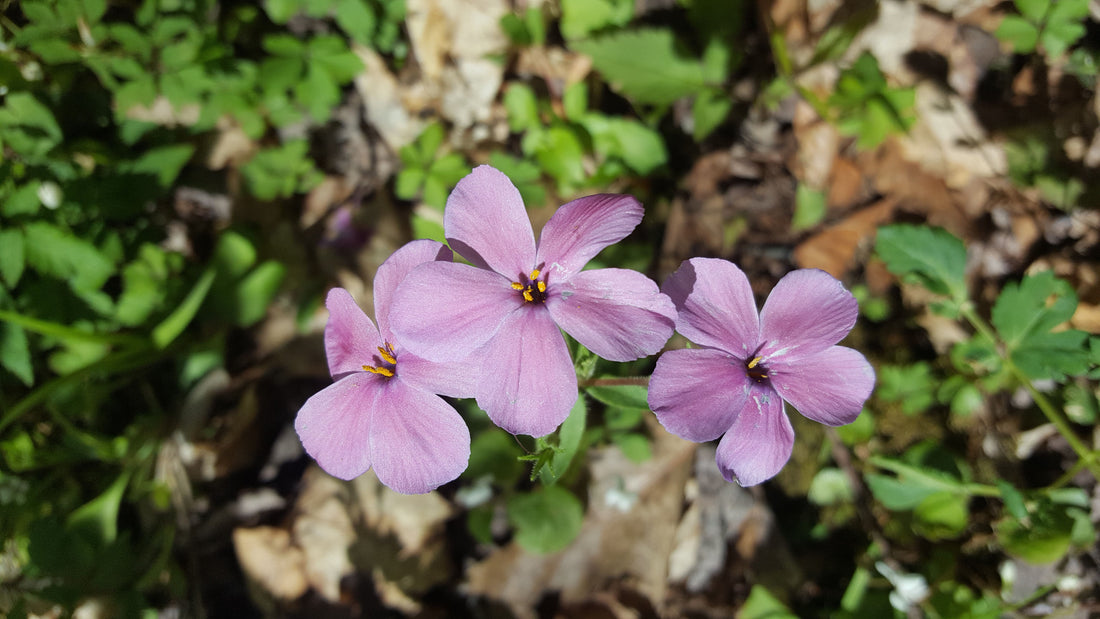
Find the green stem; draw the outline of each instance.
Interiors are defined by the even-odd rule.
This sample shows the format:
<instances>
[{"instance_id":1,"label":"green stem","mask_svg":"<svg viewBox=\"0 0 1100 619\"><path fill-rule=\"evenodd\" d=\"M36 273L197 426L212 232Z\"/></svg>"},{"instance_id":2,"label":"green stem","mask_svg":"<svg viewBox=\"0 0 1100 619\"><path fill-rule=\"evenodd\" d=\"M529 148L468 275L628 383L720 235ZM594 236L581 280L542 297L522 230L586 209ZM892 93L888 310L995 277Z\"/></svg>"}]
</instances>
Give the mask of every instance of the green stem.
<instances>
[{"instance_id":1,"label":"green stem","mask_svg":"<svg viewBox=\"0 0 1100 619\"><path fill-rule=\"evenodd\" d=\"M927 473L919 468L894 460L880 456L871 456L867 461L875 466L915 480L928 487L970 496L1000 497L1001 493L998 488L984 484L957 482Z\"/></svg>"},{"instance_id":2,"label":"green stem","mask_svg":"<svg viewBox=\"0 0 1100 619\"><path fill-rule=\"evenodd\" d=\"M64 340L87 342L101 344L139 345L146 343L143 338L125 334L107 334L91 332L48 321L41 320L6 310L0 310L0 320L10 323L39 334Z\"/></svg>"},{"instance_id":3,"label":"green stem","mask_svg":"<svg viewBox=\"0 0 1100 619\"><path fill-rule=\"evenodd\" d=\"M592 378L579 381L579 387L582 388L598 386L621 386L628 385L648 387L649 377L642 376L640 377L627 377L613 378L609 377L599 378Z\"/></svg>"},{"instance_id":4,"label":"green stem","mask_svg":"<svg viewBox=\"0 0 1100 619\"><path fill-rule=\"evenodd\" d=\"M1072 448L1080 460L1090 471L1096 479L1100 481L1100 464L1097 460L1097 453L1090 450L1074 432L1069 421L1049 399L1036 388L1028 376L1016 366L993 329L974 309L968 302L960 308L962 314L976 330L997 344L997 352L1008 370L1024 387L1028 391L1036 405Z\"/></svg>"}]
</instances>

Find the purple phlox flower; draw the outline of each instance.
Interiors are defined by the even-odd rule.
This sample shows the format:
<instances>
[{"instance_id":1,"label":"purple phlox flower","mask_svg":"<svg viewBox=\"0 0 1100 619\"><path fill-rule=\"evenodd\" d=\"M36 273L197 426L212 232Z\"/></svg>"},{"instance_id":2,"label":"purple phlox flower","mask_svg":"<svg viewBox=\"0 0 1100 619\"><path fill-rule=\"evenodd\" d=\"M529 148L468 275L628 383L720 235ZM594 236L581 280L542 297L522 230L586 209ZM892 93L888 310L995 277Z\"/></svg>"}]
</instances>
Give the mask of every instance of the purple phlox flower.
<instances>
[{"instance_id":1,"label":"purple phlox flower","mask_svg":"<svg viewBox=\"0 0 1100 619\"><path fill-rule=\"evenodd\" d=\"M325 301L330 314L324 333L328 367L335 382L307 400L296 417L295 428L306 451L331 475L345 480L357 477L373 467L381 483L406 495L424 493L456 478L467 467L470 451L470 433L459 413L436 394L470 398L473 371L464 364L431 362L406 350L401 341L390 329L391 303L394 290L410 270L423 263L452 260L452 251L436 241L413 241L395 252L380 266L374 280L374 298L377 329L344 288L333 288Z\"/></svg>"},{"instance_id":2,"label":"purple phlox flower","mask_svg":"<svg viewBox=\"0 0 1100 619\"><path fill-rule=\"evenodd\" d=\"M542 436L552 432L567 416L578 395L577 382L569 352L559 327L594 353L612 361L632 360L658 352L674 330L675 307L652 280L635 271L612 268L581 271L590 259L606 247L625 238L641 221L644 209L632 196L606 194L583 197L561 206L546 224L537 243L519 192L504 174L489 166L480 166L459 182L448 199L444 215L444 231L451 246L474 265L440 262L420 265L402 282L394 298L393 328L410 349L432 360L454 360L470 357L469 363L478 367L474 397L495 424L512 433Z\"/></svg>"},{"instance_id":3,"label":"purple phlox flower","mask_svg":"<svg viewBox=\"0 0 1100 619\"><path fill-rule=\"evenodd\" d=\"M790 272L778 282L758 315L748 279L737 266L725 260L696 258L684 262L662 287L678 307L677 330L701 348L668 351L660 357L650 380L648 402L662 425L672 433L697 443L723 437L717 449L717 465L726 479L749 487L775 476L791 456L794 434L783 403L784 399L807 418L833 427L854 421L876 382L873 368L859 351L836 345L854 326L858 313L857 302L838 280L821 270L805 269Z\"/></svg>"}]
</instances>

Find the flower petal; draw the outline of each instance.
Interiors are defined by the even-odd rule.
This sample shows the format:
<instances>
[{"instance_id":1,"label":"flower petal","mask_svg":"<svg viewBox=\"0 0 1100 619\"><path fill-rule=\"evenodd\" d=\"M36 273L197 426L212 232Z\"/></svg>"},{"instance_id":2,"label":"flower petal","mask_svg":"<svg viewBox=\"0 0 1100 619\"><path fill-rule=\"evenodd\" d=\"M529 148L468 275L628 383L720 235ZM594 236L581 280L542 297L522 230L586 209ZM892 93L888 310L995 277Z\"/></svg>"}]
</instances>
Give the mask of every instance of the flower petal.
<instances>
[{"instance_id":1,"label":"flower petal","mask_svg":"<svg viewBox=\"0 0 1100 619\"><path fill-rule=\"evenodd\" d=\"M557 325L591 351L608 360L623 362L658 353L674 331L676 311L668 297L661 293L654 282L640 273L630 270L608 268L581 272L561 283L549 286L546 306Z\"/></svg>"},{"instance_id":2,"label":"flower petal","mask_svg":"<svg viewBox=\"0 0 1100 619\"><path fill-rule=\"evenodd\" d=\"M751 383L740 361L722 351L714 349L683 349L664 352L658 360L649 383L648 402L660 423L671 433L693 442L704 442L716 439L731 428L745 404L750 391Z\"/></svg>"},{"instance_id":3,"label":"flower petal","mask_svg":"<svg viewBox=\"0 0 1100 619\"><path fill-rule=\"evenodd\" d=\"M796 356L807 356L831 347L845 337L855 324L858 314L858 304L852 294L844 288L843 284L824 271L813 269L800 269L789 273L780 280L770 294L761 312L761 338L765 345L760 352L766 363L789 354Z\"/></svg>"},{"instance_id":4,"label":"flower petal","mask_svg":"<svg viewBox=\"0 0 1100 619\"><path fill-rule=\"evenodd\" d=\"M376 360L377 348L383 344L375 326L344 288L333 288L327 295L326 306L330 313L325 329L324 341L330 374L335 378L350 372L362 372L362 365L373 365Z\"/></svg>"},{"instance_id":5,"label":"flower petal","mask_svg":"<svg viewBox=\"0 0 1100 619\"><path fill-rule=\"evenodd\" d=\"M479 364L474 358L456 362L433 362L409 352L403 352L398 348L397 355L397 375L403 382L430 393L462 398L475 397L476 387L480 374Z\"/></svg>"},{"instance_id":6,"label":"flower petal","mask_svg":"<svg viewBox=\"0 0 1100 619\"><path fill-rule=\"evenodd\" d=\"M456 410L436 395L418 389L400 380L391 380L377 398L370 438L370 450L373 457L375 471L380 481L392 489L405 494L419 494L428 492L458 477L467 467L470 454L470 434L465 422Z\"/></svg>"},{"instance_id":7,"label":"flower petal","mask_svg":"<svg viewBox=\"0 0 1100 619\"><path fill-rule=\"evenodd\" d=\"M528 273L535 265L535 241L530 221L518 190L503 173L487 165L483 165L476 168L458 183L448 198L444 212L444 227L447 240L452 248L475 265L491 269L513 280Z\"/></svg>"},{"instance_id":8,"label":"flower petal","mask_svg":"<svg viewBox=\"0 0 1100 619\"><path fill-rule=\"evenodd\" d=\"M340 379L308 399L297 414L294 426L307 453L317 461L321 468L334 477L350 480L366 472L371 466L370 432L372 427L374 406L384 378L361 371Z\"/></svg>"},{"instance_id":9,"label":"flower petal","mask_svg":"<svg viewBox=\"0 0 1100 619\"><path fill-rule=\"evenodd\" d=\"M779 396L770 386L757 384L753 386L751 394L733 425L720 441L716 454L716 458L719 469L727 480L745 486L751 486L764 482L777 474L789 459L793 449L794 433Z\"/></svg>"},{"instance_id":10,"label":"flower petal","mask_svg":"<svg viewBox=\"0 0 1100 619\"><path fill-rule=\"evenodd\" d=\"M790 363L772 362L768 369L771 383L781 396L796 408L807 418L831 426L845 425L855 420L873 389L875 381L875 371L863 355L850 348L834 346L816 354L795 359Z\"/></svg>"},{"instance_id":11,"label":"flower petal","mask_svg":"<svg viewBox=\"0 0 1100 619\"><path fill-rule=\"evenodd\" d=\"M430 240L417 240L406 244L393 253L379 267L374 277L373 288L375 315L378 325L378 329L384 340L392 342L388 319L393 296L398 286L413 268L423 263L437 261L451 262L453 258L453 252L441 243Z\"/></svg>"},{"instance_id":12,"label":"flower petal","mask_svg":"<svg viewBox=\"0 0 1100 619\"><path fill-rule=\"evenodd\" d=\"M577 199L559 207L542 229L538 245L536 263L549 275L549 284L578 272L599 252L629 235L641 221L644 212L641 204L633 196L616 194L598 194Z\"/></svg>"},{"instance_id":13,"label":"flower petal","mask_svg":"<svg viewBox=\"0 0 1100 619\"><path fill-rule=\"evenodd\" d=\"M677 330L691 341L701 346L718 348L744 359L754 351L759 342L759 324L754 297L747 278L740 268L728 261L719 259L694 258L684 262L665 282L662 288L678 309Z\"/></svg>"},{"instance_id":14,"label":"flower petal","mask_svg":"<svg viewBox=\"0 0 1100 619\"><path fill-rule=\"evenodd\" d=\"M398 287L392 301L389 323L401 347L431 361L459 361L481 346L495 334L506 316L523 306L524 302L507 279L494 272L459 263L429 262L414 268Z\"/></svg>"},{"instance_id":15,"label":"flower petal","mask_svg":"<svg viewBox=\"0 0 1100 619\"><path fill-rule=\"evenodd\" d=\"M496 335L480 353L483 357L481 368L482 376L478 389L477 402L495 424L513 434L523 434L539 437L550 433L565 420L578 396L576 374L564 339L545 308L538 306L528 306L508 317Z\"/></svg>"}]
</instances>

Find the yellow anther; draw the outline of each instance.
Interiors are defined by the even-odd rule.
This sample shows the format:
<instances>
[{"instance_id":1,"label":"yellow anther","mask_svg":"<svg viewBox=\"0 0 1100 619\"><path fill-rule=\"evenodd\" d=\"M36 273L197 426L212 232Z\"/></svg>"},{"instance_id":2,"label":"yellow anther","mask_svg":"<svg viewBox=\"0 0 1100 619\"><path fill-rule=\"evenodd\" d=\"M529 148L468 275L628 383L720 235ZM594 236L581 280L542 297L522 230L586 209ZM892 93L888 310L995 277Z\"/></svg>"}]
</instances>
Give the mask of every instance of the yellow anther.
<instances>
[{"instance_id":1,"label":"yellow anther","mask_svg":"<svg viewBox=\"0 0 1100 619\"><path fill-rule=\"evenodd\" d=\"M392 353L392 349L387 342L386 348L378 347L378 350L383 359L387 362L391 364L396 364L396 358Z\"/></svg>"},{"instance_id":2,"label":"yellow anther","mask_svg":"<svg viewBox=\"0 0 1100 619\"><path fill-rule=\"evenodd\" d=\"M533 302L533 297L529 288L523 290L522 294L526 302Z\"/></svg>"},{"instance_id":3,"label":"yellow anther","mask_svg":"<svg viewBox=\"0 0 1100 619\"><path fill-rule=\"evenodd\" d=\"M523 285L517 282L513 282L512 281L511 286L514 290L521 290L525 287Z\"/></svg>"},{"instance_id":4,"label":"yellow anther","mask_svg":"<svg viewBox=\"0 0 1100 619\"><path fill-rule=\"evenodd\" d=\"M763 358L758 356L758 357L753 358L747 365L748 370L749 369L753 369L756 365L758 365L762 359Z\"/></svg>"},{"instance_id":5,"label":"yellow anther","mask_svg":"<svg viewBox=\"0 0 1100 619\"><path fill-rule=\"evenodd\" d=\"M384 367L378 367L368 366L364 365L363 368L365 371L381 375L387 377L394 377L394 371Z\"/></svg>"},{"instance_id":6,"label":"yellow anther","mask_svg":"<svg viewBox=\"0 0 1100 619\"><path fill-rule=\"evenodd\" d=\"M532 281L536 280L540 274L540 270L536 269L535 269L531 271L529 279Z\"/></svg>"},{"instance_id":7,"label":"yellow anther","mask_svg":"<svg viewBox=\"0 0 1100 619\"><path fill-rule=\"evenodd\" d=\"M540 280L537 284L537 289L538 287L539 292L545 292L547 287L545 282Z\"/></svg>"}]
</instances>

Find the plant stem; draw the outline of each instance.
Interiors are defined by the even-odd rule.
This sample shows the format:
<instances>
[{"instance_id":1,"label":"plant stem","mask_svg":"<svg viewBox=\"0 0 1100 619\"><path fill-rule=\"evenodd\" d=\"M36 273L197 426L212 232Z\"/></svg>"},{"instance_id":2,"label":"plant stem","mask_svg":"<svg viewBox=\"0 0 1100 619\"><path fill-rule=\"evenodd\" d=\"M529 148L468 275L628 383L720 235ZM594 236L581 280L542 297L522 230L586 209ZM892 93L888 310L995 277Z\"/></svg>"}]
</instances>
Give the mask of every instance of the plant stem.
<instances>
[{"instance_id":1,"label":"plant stem","mask_svg":"<svg viewBox=\"0 0 1100 619\"><path fill-rule=\"evenodd\" d=\"M641 386L648 386L649 377L642 376L640 377L615 377L593 378L586 379L579 382L579 387L582 388L597 386L622 386L626 385Z\"/></svg>"},{"instance_id":2,"label":"plant stem","mask_svg":"<svg viewBox=\"0 0 1100 619\"><path fill-rule=\"evenodd\" d=\"M1087 467L1096 479L1100 482L1100 464L1097 460L1097 454L1088 448L1074 432L1069 421L1047 397L1036 388L1028 376L1016 366L992 327L980 316L975 312L973 306L967 303L960 308L961 313L976 330L997 344L997 351L1009 372L1018 380L1029 393L1036 405L1067 442L1077 455L1082 463Z\"/></svg>"}]
</instances>

